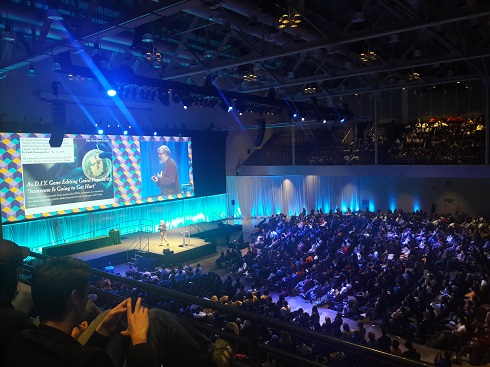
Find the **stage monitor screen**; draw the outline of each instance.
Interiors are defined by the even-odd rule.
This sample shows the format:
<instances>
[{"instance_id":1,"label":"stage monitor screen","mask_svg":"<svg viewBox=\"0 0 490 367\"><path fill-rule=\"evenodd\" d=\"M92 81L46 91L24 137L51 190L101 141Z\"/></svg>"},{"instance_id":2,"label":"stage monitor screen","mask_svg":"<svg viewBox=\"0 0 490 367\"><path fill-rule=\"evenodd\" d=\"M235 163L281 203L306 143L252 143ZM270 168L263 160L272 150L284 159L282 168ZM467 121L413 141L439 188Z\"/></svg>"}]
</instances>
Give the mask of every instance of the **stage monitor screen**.
<instances>
[{"instance_id":1,"label":"stage monitor screen","mask_svg":"<svg viewBox=\"0 0 490 367\"><path fill-rule=\"evenodd\" d=\"M194 196L194 184L192 162L192 146L190 137L102 135L66 134L60 147L50 147L50 134L20 133L0 133L0 153L2 157L0 168L0 182L2 222L9 223L17 221L131 205L184 198Z\"/></svg>"}]
</instances>

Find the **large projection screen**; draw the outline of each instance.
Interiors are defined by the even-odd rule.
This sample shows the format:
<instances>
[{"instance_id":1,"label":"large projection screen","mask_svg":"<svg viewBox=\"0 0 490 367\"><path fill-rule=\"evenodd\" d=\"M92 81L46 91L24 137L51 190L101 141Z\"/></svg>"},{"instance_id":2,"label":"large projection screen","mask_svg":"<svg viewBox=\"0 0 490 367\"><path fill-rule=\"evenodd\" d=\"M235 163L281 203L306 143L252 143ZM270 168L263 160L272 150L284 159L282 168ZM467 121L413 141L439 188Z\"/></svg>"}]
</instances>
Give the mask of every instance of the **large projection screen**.
<instances>
[{"instance_id":1,"label":"large projection screen","mask_svg":"<svg viewBox=\"0 0 490 367\"><path fill-rule=\"evenodd\" d=\"M59 215L167 200L180 199L194 196L194 184L192 162L192 146L190 137L153 136L100 135L66 134L61 147L50 147L48 134L26 133L0 133L0 153L2 157L0 170L1 214L2 222L6 223Z\"/></svg>"}]
</instances>

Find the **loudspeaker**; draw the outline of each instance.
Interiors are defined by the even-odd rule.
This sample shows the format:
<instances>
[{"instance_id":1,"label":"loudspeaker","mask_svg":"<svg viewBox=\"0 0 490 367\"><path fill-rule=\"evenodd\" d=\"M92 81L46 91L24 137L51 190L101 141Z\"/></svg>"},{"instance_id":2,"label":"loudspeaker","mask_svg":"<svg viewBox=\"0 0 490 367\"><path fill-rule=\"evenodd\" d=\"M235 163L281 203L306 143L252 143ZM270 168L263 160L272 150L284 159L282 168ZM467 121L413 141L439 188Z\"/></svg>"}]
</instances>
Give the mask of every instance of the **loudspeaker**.
<instances>
[{"instance_id":1,"label":"loudspeaker","mask_svg":"<svg viewBox=\"0 0 490 367\"><path fill-rule=\"evenodd\" d=\"M49 141L50 147L60 147L62 144L65 132L66 118L65 102L63 101L54 100L52 103L52 125L53 125L50 139Z\"/></svg>"},{"instance_id":2,"label":"loudspeaker","mask_svg":"<svg viewBox=\"0 0 490 367\"><path fill-rule=\"evenodd\" d=\"M152 271L155 267L156 259L152 258L139 258L138 261L138 271L146 271L144 270Z\"/></svg>"},{"instance_id":3,"label":"loudspeaker","mask_svg":"<svg viewBox=\"0 0 490 367\"><path fill-rule=\"evenodd\" d=\"M259 126L256 138L254 144L255 147L259 147L262 144L265 132L265 119L258 119L256 120Z\"/></svg>"}]
</instances>

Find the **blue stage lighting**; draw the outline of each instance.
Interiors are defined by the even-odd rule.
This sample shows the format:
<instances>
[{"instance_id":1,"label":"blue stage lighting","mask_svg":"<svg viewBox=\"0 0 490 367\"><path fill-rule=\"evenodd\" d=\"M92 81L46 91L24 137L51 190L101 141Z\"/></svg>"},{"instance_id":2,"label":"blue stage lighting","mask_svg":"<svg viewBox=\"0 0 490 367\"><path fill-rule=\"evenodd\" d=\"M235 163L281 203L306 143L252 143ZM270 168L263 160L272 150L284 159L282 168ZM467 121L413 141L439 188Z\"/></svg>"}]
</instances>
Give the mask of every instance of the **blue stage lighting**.
<instances>
[{"instance_id":1,"label":"blue stage lighting","mask_svg":"<svg viewBox=\"0 0 490 367\"><path fill-rule=\"evenodd\" d=\"M156 130L153 134L155 137L157 134Z\"/></svg>"},{"instance_id":2,"label":"blue stage lighting","mask_svg":"<svg viewBox=\"0 0 490 367\"><path fill-rule=\"evenodd\" d=\"M128 134L128 131L126 129L123 134L126 135Z\"/></svg>"},{"instance_id":3,"label":"blue stage lighting","mask_svg":"<svg viewBox=\"0 0 490 367\"><path fill-rule=\"evenodd\" d=\"M339 121L342 123L346 122L345 121L345 118L343 118Z\"/></svg>"},{"instance_id":4,"label":"blue stage lighting","mask_svg":"<svg viewBox=\"0 0 490 367\"><path fill-rule=\"evenodd\" d=\"M117 93L115 89L110 89L107 91L107 95L111 97L117 96L116 95Z\"/></svg>"},{"instance_id":5,"label":"blue stage lighting","mask_svg":"<svg viewBox=\"0 0 490 367\"><path fill-rule=\"evenodd\" d=\"M99 129L98 132L98 134L102 135L104 132L102 129Z\"/></svg>"},{"instance_id":6,"label":"blue stage lighting","mask_svg":"<svg viewBox=\"0 0 490 367\"><path fill-rule=\"evenodd\" d=\"M231 106L228 107L228 112L231 112L233 109L233 107Z\"/></svg>"},{"instance_id":7,"label":"blue stage lighting","mask_svg":"<svg viewBox=\"0 0 490 367\"><path fill-rule=\"evenodd\" d=\"M293 115L293 118L297 118L298 116L297 112L296 114L295 112Z\"/></svg>"}]
</instances>

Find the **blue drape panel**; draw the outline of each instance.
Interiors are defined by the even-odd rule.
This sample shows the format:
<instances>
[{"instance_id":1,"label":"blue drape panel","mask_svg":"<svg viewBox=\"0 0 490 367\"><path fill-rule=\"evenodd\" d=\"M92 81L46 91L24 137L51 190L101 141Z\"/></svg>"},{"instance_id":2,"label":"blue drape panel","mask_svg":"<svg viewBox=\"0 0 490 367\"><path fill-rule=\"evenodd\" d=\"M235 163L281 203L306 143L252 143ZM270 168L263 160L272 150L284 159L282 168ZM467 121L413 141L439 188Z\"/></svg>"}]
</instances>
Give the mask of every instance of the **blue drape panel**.
<instances>
[{"instance_id":1,"label":"blue drape panel","mask_svg":"<svg viewBox=\"0 0 490 367\"><path fill-rule=\"evenodd\" d=\"M284 213L289 215L298 214L304 207L307 211L311 209L327 211L339 208L344 212L349 208L354 211L360 208L360 196L359 191L360 179L356 177L299 176L227 176L228 203L235 199L234 217L250 218L268 216L279 213Z\"/></svg>"},{"instance_id":2,"label":"blue drape panel","mask_svg":"<svg viewBox=\"0 0 490 367\"><path fill-rule=\"evenodd\" d=\"M118 208L69 216L62 216L3 225L3 235L5 239L10 239L21 245L26 246L37 252L41 251L42 247L68 242L76 241L102 235L108 235L109 229L119 229L122 234L139 231L143 229L155 231L160 220L165 220L168 229L175 228L196 223L212 221L218 217L225 218L228 208L226 194L197 198L192 198Z\"/></svg>"}]
</instances>

